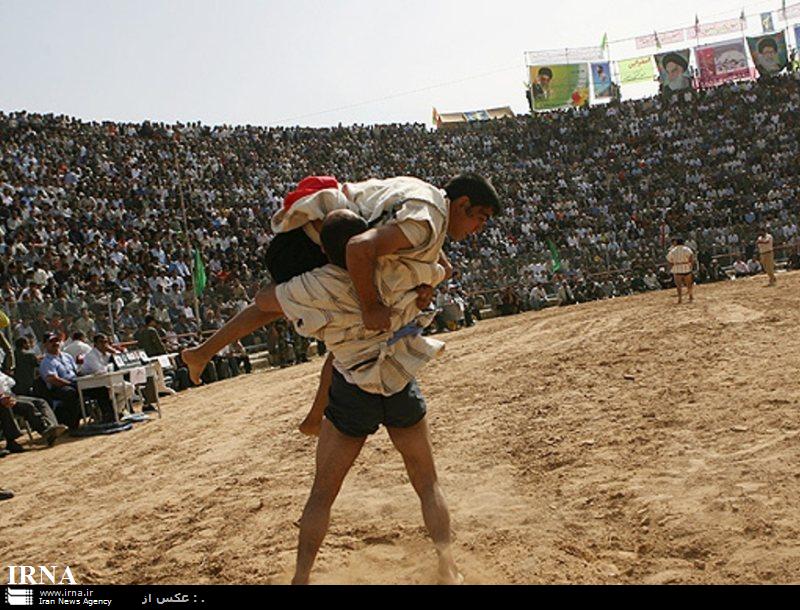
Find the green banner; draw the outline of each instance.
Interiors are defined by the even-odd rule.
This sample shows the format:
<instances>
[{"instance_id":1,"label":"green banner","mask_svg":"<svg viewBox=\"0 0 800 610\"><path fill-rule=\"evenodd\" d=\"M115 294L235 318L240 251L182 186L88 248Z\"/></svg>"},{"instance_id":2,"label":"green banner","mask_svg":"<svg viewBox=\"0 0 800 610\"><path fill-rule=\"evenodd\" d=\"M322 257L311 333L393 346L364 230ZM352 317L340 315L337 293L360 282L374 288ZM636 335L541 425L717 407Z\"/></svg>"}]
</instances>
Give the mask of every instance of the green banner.
<instances>
[{"instance_id":1,"label":"green banner","mask_svg":"<svg viewBox=\"0 0 800 610\"><path fill-rule=\"evenodd\" d=\"M206 287L207 281L205 267L199 249L194 249L194 260L192 276L195 294L200 296Z\"/></svg>"},{"instance_id":2,"label":"green banner","mask_svg":"<svg viewBox=\"0 0 800 610\"><path fill-rule=\"evenodd\" d=\"M549 65L530 66L530 79L534 110L544 110L562 108L571 106L576 107L585 105L589 99L589 75L588 64L577 64Z\"/></svg>"},{"instance_id":3,"label":"green banner","mask_svg":"<svg viewBox=\"0 0 800 610\"><path fill-rule=\"evenodd\" d=\"M552 240L548 239L547 242L551 255L552 265L552 272L555 273L561 270L562 265L561 260L560 253L558 249Z\"/></svg>"},{"instance_id":4,"label":"green banner","mask_svg":"<svg viewBox=\"0 0 800 610\"><path fill-rule=\"evenodd\" d=\"M651 55L639 57L619 61L618 65L620 77L620 82L624 84L629 83L652 81L654 80L653 60Z\"/></svg>"}]
</instances>

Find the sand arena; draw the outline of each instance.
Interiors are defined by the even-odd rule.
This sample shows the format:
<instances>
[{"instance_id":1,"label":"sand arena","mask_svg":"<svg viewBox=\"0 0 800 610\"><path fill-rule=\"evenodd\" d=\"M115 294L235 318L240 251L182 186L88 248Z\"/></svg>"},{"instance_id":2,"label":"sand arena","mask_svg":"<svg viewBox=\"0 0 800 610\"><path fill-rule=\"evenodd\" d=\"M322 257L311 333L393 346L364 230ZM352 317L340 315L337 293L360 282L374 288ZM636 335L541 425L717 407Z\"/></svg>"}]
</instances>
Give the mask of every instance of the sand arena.
<instances>
[{"instance_id":1,"label":"sand arena","mask_svg":"<svg viewBox=\"0 0 800 610\"><path fill-rule=\"evenodd\" d=\"M451 508L459 563L468 583L644 583L797 582L800 568L800 273L780 274L778 288L766 290L764 277L699 287L695 304L676 307L672 290L481 322L476 327L446 336L448 350L419 378L426 394L440 476ZM0 512L0 556L4 571L9 564L70 566L78 583L287 583L292 573L299 516L311 482L314 443L294 431L313 396L321 360L309 364L232 379L163 400L164 418L115 437L71 440L2 460L2 484L18 493ZM369 440L334 507L331 526L314 571L315 583L429 583L435 581L435 557L399 456L383 430Z\"/></svg>"}]
</instances>

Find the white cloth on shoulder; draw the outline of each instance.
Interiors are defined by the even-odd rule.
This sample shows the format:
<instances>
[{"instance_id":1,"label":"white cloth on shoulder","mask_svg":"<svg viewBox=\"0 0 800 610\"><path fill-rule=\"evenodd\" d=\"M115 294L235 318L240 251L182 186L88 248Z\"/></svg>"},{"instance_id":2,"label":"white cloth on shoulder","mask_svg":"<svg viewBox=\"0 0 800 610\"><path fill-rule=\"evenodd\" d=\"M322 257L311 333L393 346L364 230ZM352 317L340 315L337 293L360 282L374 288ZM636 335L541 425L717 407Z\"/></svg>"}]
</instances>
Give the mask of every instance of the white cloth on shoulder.
<instances>
[{"instance_id":1,"label":"white cloth on shoulder","mask_svg":"<svg viewBox=\"0 0 800 610\"><path fill-rule=\"evenodd\" d=\"M364 328L358 295L346 270L330 264L299 276L276 287L276 296L287 318L291 320L300 334L324 341L349 378L365 392L390 396L402 390L415 376L418 370L445 348L443 342L418 335L405 336L390 344L394 332L418 319L425 327L429 321L417 308L415 287L423 283L435 286L444 279L445 271L440 265L397 260L384 257L379 260L376 281L382 302L392 308L391 330L387 332L371 331Z\"/></svg>"}]
</instances>

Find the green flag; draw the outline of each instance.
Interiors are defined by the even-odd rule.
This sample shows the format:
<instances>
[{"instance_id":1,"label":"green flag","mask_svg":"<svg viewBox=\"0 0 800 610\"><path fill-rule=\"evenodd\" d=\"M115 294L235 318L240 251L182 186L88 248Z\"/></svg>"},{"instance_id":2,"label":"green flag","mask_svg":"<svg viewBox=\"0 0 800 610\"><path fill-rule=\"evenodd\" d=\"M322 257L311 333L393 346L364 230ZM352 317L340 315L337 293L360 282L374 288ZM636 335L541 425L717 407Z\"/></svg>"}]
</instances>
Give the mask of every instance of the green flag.
<instances>
[{"instance_id":1,"label":"green flag","mask_svg":"<svg viewBox=\"0 0 800 610\"><path fill-rule=\"evenodd\" d=\"M548 247L550 251L552 260L552 272L555 273L561 270L561 261L560 254L557 247L552 240L548 239L547 241Z\"/></svg>"},{"instance_id":2,"label":"green flag","mask_svg":"<svg viewBox=\"0 0 800 610\"><path fill-rule=\"evenodd\" d=\"M204 265L200 251L197 249L194 250L194 261L192 275L195 294L200 296L204 290L207 283L207 279Z\"/></svg>"},{"instance_id":3,"label":"green flag","mask_svg":"<svg viewBox=\"0 0 800 610\"><path fill-rule=\"evenodd\" d=\"M601 50L603 50L604 51L608 45L608 42L607 33L604 33L601 44Z\"/></svg>"}]
</instances>

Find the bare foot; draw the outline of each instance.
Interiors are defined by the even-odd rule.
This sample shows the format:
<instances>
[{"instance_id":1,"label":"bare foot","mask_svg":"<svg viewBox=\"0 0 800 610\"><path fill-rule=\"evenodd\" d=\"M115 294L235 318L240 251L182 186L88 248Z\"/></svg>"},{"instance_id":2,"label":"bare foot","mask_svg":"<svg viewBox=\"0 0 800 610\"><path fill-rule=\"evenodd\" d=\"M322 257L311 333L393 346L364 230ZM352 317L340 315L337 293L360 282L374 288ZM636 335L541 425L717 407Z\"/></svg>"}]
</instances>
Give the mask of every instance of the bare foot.
<instances>
[{"instance_id":1,"label":"bare foot","mask_svg":"<svg viewBox=\"0 0 800 610\"><path fill-rule=\"evenodd\" d=\"M464 582L464 578L462 574L457 571L448 571L445 573L440 572L438 578L438 584L443 585L462 585Z\"/></svg>"},{"instance_id":2,"label":"bare foot","mask_svg":"<svg viewBox=\"0 0 800 610\"><path fill-rule=\"evenodd\" d=\"M202 385L201 376L208 362L198 352L198 348L187 348L181 352L181 358L188 368L190 380L196 385Z\"/></svg>"},{"instance_id":3,"label":"bare foot","mask_svg":"<svg viewBox=\"0 0 800 610\"><path fill-rule=\"evenodd\" d=\"M445 585L458 585L463 584L464 580L463 575L458 570L455 563L450 546L448 545L437 546L437 553L439 561L438 572L438 584Z\"/></svg>"},{"instance_id":4,"label":"bare foot","mask_svg":"<svg viewBox=\"0 0 800 610\"><path fill-rule=\"evenodd\" d=\"M308 436L313 437L318 437L320 433L321 427L321 422L314 419L309 415L303 421L298 428L301 433Z\"/></svg>"}]
</instances>

